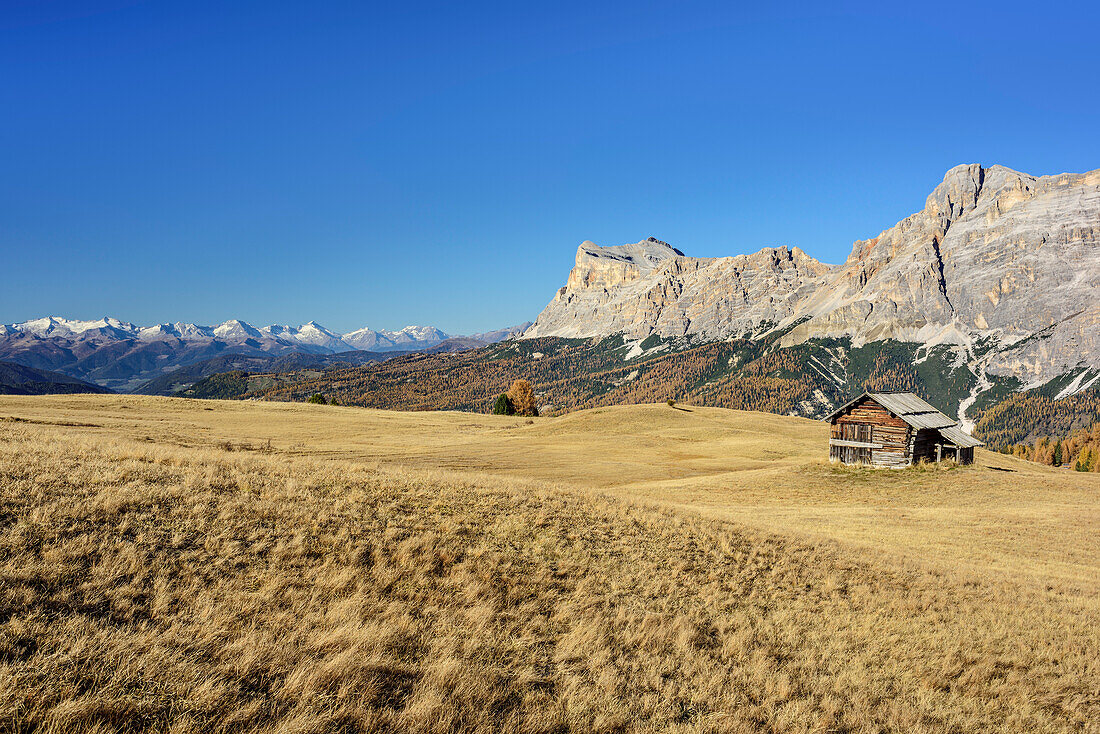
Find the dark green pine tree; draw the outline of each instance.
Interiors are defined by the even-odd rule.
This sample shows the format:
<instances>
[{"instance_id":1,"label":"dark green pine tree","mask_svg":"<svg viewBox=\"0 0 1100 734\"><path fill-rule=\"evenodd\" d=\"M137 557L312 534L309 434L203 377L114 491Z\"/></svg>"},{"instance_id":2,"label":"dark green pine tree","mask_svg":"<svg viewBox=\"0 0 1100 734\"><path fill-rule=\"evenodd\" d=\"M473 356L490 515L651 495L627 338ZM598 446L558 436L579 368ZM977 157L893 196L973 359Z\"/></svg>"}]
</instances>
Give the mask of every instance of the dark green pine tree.
<instances>
[{"instance_id":1,"label":"dark green pine tree","mask_svg":"<svg viewBox=\"0 0 1100 734\"><path fill-rule=\"evenodd\" d=\"M500 394L494 402L492 409L492 414L497 415L513 415L515 411L509 398L506 394Z\"/></svg>"}]
</instances>

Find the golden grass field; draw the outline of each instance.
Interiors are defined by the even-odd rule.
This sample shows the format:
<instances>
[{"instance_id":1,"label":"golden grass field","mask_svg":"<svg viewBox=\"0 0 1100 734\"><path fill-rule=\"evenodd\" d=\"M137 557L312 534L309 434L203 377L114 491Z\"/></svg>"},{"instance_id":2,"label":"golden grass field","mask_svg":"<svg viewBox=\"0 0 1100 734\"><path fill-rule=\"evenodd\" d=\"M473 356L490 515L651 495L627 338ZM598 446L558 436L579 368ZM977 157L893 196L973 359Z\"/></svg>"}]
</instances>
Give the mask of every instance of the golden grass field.
<instances>
[{"instance_id":1,"label":"golden grass field","mask_svg":"<svg viewBox=\"0 0 1100 734\"><path fill-rule=\"evenodd\" d=\"M196 401L126 396L0 397L0 731L247 731L1100 732L1100 475L1056 470L979 450L976 466L880 471L829 466L825 425L807 420L718 409L653 405L606 408L535 420L456 413L405 413L300 404Z\"/></svg>"}]
</instances>

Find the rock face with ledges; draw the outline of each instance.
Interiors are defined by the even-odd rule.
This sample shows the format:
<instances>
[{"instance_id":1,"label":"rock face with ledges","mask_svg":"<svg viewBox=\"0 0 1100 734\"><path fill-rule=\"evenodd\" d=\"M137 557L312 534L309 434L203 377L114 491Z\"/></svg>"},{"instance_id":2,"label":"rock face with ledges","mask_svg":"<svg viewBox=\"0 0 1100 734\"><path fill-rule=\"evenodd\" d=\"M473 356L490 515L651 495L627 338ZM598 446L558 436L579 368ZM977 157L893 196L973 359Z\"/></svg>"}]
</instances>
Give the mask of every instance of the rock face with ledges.
<instances>
[{"instance_id":1,"label":"rock face with ledges","mask_svg":"<svg viewBox=\"0 0 1100 734\"><path fill-rule=\"evenodd\" d=\"M857 241L844 264L826 266L796 248L771 248L731 258L692 258L656 239L610 248L583 242L567 282L524 336L593 337L621 332L630 337L696 335L705 339L725 339L787 326L781 345L790 346L815 337L849 337L857 344L886 339L920 343L957 345L972 359L983 353L982 369L1030 382L1048 379L1080 364L1100 368L1100 172L1034 177L1000 166L963 165L950 169L920 210L872 239Z\"/></svg>"},{"instance_id":2,"label":"rock face with ledges","mask_svg":"<svg viewBox=\"0 0 1100 734\"><path fill-rule=\"evenodd\" d=\"M972 165L952 168L926 201L925 208L871 240L857 242L848 260L828 275L801 308L808 318L783 339L789 345L816 336L851 336L862 343L885 337L916 342L934 341L967 345L980 338L995 339L1001 352L989 361L990 372L1030 380L1048 378L1079 364L1099 364L1097 303L1100 299L1100 171L1035 178L998 165L987 169Z\"/></svg>"},{"instance_id":3,"label":"rock face with ledges","mask_svg":"<svg viewBox=\"0 0 1100 734\"><path fill-rule=\"evenodd\" d=\"M829 269L797 248L766 248L754 254L723 258L692 258L653 237L638 243L604 248L587 241L581 244L567 282L524 336L589 337L621 332L634 338L656 333L662 336L696 335L717 339L754 332L762 324L776 322L791 315L799 290Z\"/></svg>"}]
</instances>

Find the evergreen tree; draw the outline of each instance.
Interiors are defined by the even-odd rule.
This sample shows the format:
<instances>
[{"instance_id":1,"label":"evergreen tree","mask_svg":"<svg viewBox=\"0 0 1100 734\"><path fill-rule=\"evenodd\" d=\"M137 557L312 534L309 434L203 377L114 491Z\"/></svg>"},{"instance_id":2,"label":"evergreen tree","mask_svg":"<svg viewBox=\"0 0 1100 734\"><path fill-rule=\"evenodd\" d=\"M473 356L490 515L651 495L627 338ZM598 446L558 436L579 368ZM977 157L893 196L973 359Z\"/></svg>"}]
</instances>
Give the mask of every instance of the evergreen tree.
<instances>
[{"instance_id":1,"label":"evergreen tree","mask_svg":"<svg viewBox=\"0 0 1100 734\"><path fill-rule=\"evenodd\" d=\"M319 404L323 405L327 404L327 401L322 393L315 393L306 401L311 404Z\"/></svg>"},{"instance_id":2,"label":"evergreen tree","mask_svg":"<svg viewBox=\"0 0 1100 734\"><path fill-rule=\"evenodd\" d=\"M1063 453L1061 440L1055 442L1052 458L1052 466L1061 466L1063 462Z\"/></svg>"},{"instance_id":3,"label":"evergreen tree","mask_svg":"<svg viewBox=\"0 0 1100 734\"><path fill-rule=\"evenodd\" d=\"M507 394L501 393L496 399L492 407L492 414L497 415L513 415L515 412L514 408Z\"/></svg>"}]
</instances>

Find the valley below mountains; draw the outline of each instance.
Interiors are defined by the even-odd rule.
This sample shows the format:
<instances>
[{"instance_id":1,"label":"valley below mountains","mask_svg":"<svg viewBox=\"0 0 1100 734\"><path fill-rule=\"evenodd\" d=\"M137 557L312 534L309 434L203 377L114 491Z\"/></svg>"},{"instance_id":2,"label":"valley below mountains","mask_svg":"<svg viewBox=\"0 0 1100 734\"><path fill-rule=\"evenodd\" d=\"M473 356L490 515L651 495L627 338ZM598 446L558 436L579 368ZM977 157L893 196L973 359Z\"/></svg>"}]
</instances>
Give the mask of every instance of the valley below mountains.
<instances>
[{"instance_id":1,"label":"valley below mountains","mask_svg":"<svg viewBox=\"0 0 1100 734\"><path fill-rule=\"evenodd\" d=\"M962 165L949 170L918 211L872 238L856 241L845 263L827 265L796 247L768 247L754 253L720 258L695 258L656 238L611 247L583 241L566 281L533 323L458 340L431 328L335 334L317 325L256 329L238 321L211 328L179 324L140 329L108 320L78 324L53 319L2 327L0 358L113 386L155 394L296 401L320 392L344 404L413 410L452 409L483 411L515 379L529 379L546 414L607 405L671 400L821 418L861 389L916 391L993 446L1074 430L1100 421L1100 171L1036 177L999 166Z\"/></svg>"},{"instance_id":2,"label":"valley below mountains","mask_svg":"<svg viewBox=\"0 0 1100 734\"><path fill-rule=\"evenodd\" d=\"M995 446L1071 430L1100 421L1100 172L1034 177L999 166L964 165L951 169L927 198L924 208L873 238L856 242L846 262L828 266L795 247L772 247L730 258L695 258L656 238L614 247L582 242L567 280L533 324L516 339L460 354L410 355L382 363L293 376L276 381L236 379L229 393L280 400L299 400L319 391L346 403L390 408L483 410L515 378L531 379L546 411L557 412L604 405L671 400L820 418L859 390L914 390ZM212 377L212 384L197 383L192 394L225 396L226 382Z\"/></svg>"}]
</instances>

